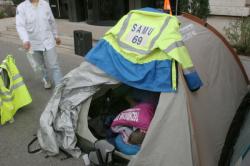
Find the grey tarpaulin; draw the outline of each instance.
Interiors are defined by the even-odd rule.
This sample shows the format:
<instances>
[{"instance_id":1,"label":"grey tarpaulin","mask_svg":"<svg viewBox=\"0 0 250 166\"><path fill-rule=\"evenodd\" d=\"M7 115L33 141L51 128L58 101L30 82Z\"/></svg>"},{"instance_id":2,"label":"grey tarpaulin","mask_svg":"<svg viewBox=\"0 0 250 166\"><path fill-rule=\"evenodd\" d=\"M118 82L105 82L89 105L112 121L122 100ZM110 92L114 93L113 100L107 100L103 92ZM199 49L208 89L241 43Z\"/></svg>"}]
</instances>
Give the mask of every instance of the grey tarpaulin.
<instances>
[{"instance_id":1,"label":"grey tarpaulin","mask_svg":"<svg viewBox=\"0 0 250 166\"><path fill-rule=\"evenodd\" d=\"M80 149L76 145L76 138L75 133L77 126L78 115L81 108L82 104L105 84L117 84L118 82L109 77L105 73L89 63L84 61L80 66L69 73L65 76L60 84L56 87L52 97L51 98L40 118L40 128L38 131L38 139L41 147L51 155L55 155L59 153L59 147L62 148L75 157L79 157L81 153Z\"/></svg>"}]
</instances>

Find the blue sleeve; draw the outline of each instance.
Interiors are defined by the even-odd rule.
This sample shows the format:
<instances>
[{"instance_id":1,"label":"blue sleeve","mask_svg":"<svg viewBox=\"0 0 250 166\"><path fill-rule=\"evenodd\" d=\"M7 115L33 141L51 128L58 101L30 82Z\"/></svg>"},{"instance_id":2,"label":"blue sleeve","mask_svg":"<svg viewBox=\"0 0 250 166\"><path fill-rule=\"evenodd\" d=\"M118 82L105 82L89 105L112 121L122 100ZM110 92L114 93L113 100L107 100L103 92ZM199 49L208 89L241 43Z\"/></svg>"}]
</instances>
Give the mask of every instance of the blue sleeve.
<instances>
[{"instance_id":1,"label":"blue sleeve","mask_svg":"<svg viewBox=\"0 0 250 166\"><path fill-rule=\"evenodd\" d=\"M189 88L191 91L195 91L199 89L200 89L200 88L203 84L197 72L196 71L186 74L184 74L185 79Z\"/></svg>"}]
</instances>

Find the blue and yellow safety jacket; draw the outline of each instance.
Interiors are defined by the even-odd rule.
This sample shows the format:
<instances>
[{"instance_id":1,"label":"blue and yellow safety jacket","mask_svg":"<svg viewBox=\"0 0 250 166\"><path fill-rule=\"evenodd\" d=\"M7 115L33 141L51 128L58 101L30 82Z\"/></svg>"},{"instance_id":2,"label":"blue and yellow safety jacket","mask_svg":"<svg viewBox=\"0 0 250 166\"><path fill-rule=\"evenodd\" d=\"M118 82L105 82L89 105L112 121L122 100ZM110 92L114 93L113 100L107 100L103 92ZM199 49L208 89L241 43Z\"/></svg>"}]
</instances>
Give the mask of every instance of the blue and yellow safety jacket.
<instances>
[{"instance_id":1,"label":"blue and yellow safety jacket","mask_svg":"<svg viewBox=\"0 0 250 166\"><path fill-rule=\"evenodd\" d=\"M179 32L179 22L177 18L168 14L160 12L158 10L150 8L145 8L140 10L132 10L127 15L123 16L115 26L109 30L93 49L86 55L86 60L95 65L116 79L130 86L141 89L160 92L171 92L176 90L177 86L177 73L176 62L180 63L183 69L185 78L190 89L195 90L199 89L202 85L202 83L194 67L189 55L188 51L183 42L181 34Z\"/></svg>"}]
</instances>

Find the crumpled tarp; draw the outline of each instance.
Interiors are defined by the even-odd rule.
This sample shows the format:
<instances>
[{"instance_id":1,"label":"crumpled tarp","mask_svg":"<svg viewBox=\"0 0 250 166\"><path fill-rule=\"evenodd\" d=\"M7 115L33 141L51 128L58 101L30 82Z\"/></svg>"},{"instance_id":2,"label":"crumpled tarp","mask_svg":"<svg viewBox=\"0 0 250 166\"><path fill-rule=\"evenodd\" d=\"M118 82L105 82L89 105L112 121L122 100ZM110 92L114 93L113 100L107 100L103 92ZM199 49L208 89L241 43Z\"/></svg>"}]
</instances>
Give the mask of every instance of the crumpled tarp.
<instances>
[{"instance_id":1,"label":"crumpled tarp","mask_svg":"<svg viewBox=\"0 0 250 166\"><path fill-rule=\"evenodd\" d=\"M107 75L102 71L93 65L85 61L79 66L79 67L73 70L64 77L60 84L56 87L54 92L45 109L40 118L40 127L37 134L40 145L42 149L46 151L50 155L55 155L59 153L59 148L61 148L73 156L78 158L81 154L80 148L76 146L77 139L75 133L77 126L78 115L84 102L96 92L105 84L117 84L118 82Z\"/></svg>"}]
</instances>

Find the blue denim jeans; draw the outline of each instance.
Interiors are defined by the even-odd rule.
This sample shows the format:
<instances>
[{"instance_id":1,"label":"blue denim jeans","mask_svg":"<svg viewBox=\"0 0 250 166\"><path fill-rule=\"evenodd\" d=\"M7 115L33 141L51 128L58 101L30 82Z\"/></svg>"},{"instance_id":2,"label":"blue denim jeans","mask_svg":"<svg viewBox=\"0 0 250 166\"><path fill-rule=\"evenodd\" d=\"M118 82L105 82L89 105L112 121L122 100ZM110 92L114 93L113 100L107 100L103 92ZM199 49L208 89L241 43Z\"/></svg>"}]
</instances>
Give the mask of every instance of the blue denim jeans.
<instances>
[{"instance_id":1,"label":"blue denim jeans","mask_svg":"<svg viewBox=\"0 0 250 166\"><path fill-rule=\"evenodd\" d=\"M50 80L49 77L50 74L52 77L53 82L55 86L61 81L62 77L62 75L60 67L58 61L58 55L57 55L55 47L49 50L41 51L34 51L33 58L34 56L35 61L39 64L41 69L42 69L42 74L43 78L44 78L48 81Z\"/></svg>"}]
</instances>

